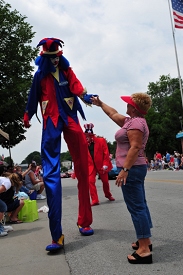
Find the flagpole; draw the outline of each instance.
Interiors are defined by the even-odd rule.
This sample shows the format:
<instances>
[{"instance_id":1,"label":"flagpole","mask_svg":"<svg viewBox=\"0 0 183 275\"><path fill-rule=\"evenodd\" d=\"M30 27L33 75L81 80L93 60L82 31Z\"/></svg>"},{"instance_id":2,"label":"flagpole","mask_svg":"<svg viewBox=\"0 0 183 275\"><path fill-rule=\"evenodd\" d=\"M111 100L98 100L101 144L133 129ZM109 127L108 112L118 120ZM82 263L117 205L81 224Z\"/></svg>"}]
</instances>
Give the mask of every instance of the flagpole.
<instances>
[{"instance_id":1,"label":"flagpole","mask_svg":"<svg viewBox=\"0 0 183 275\"><path fill-rule=\"evenodd\" d=\"M168 0L169 8L171 22L172 32L174 44L175 51L176 61L178 73L179 80L179 84L181 93L182 106L183 108L183 96L182 83L180 73L178 58L176 45L175 38L175 29L174 31L172 16L170 4L170 0Z\"/></svg>"}]
</instances>

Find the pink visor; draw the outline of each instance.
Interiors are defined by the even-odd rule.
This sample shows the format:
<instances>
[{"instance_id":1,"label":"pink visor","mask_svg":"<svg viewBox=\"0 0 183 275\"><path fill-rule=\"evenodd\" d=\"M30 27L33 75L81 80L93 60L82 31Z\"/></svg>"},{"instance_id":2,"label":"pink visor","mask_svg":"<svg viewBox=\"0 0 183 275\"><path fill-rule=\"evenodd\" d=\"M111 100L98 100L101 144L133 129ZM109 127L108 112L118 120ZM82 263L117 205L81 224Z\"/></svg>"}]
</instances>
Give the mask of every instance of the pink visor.
<instances>
[{"instance_id":1,"label":"pink visor","mask_svg":"<svg viewBox=\"0 0 183 275\"><path fill-rule=\"evenodd\" d=\"M121 96L121 99L127 103L131 105L142 114L145 115L148 113L144 111L139 108L138 106L133 100L131 96Z\"/></svg>"}]
</instances>

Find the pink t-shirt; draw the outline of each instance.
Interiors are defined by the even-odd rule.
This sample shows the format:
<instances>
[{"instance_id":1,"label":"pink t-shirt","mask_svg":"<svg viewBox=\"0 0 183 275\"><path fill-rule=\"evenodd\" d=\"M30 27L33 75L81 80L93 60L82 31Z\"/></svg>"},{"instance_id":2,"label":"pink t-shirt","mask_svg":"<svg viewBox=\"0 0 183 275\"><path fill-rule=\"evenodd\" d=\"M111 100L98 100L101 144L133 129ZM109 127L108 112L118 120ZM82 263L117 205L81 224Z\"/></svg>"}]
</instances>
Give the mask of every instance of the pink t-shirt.
<instances>
[{"instance_id":1,"label":"pink t-shirt","mask_svg":"<svg viewBox=\"0 0 183 275\"><path fill-rule=\"evenodd\" d=\"M146 158L144 154L145 147L148 139L149 133L149 131L145 118L137 117L132 118L128 117L126 117L125 122L122 128L116 132L115 136L116 142L117 140L116 159L116 163L117 167L123 167L130 145L129 140L127 135L127 131L135 129L136 130L140 130L143 134L143 138L142 147L139 151L137 159L133 165L141 165L146 164Z\"/></svg>"}]
</instances>

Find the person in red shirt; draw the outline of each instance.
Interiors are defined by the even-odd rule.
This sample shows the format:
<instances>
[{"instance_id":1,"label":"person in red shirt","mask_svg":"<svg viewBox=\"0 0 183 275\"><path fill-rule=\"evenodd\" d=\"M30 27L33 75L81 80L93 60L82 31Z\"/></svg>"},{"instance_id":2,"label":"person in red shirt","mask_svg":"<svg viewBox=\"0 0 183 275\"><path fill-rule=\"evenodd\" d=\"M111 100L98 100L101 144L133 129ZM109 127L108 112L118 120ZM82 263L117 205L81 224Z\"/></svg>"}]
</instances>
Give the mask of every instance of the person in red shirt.
<instances>
[{"instance_id":1,"label":"person in red shirt","mask_svg":"<svg viewBox=\"0 0 183 275\"><path fill-rule=\"evenodd\" d=\"M158 150L155 155L156 160L161 160L162 158L162 156L160 152L159 154Z\"/></svg>"},{"instance_id":2,"label":"person in red shirt","mask_svg":"<svg viewBox=\"0 0 183 275\"><path fill-rule=\"evenodd\" d=\"M109 199L111 201L115 201L115 200L110 191L110 188L108 178L108 173L112 168L112 164L111 164L109 152L106 140L102 137L98 137L94 134L93 133L93 129L94 125L91 123L84 125L86 138L87 139L89 152L88 153L89 178L89 186L90 194L92 202L91 204L92 206L99 205L99 200L95 183L96 183L96 175L98 174L103 184L103 190L105 197Z\"/></svg>"}]
</instances>

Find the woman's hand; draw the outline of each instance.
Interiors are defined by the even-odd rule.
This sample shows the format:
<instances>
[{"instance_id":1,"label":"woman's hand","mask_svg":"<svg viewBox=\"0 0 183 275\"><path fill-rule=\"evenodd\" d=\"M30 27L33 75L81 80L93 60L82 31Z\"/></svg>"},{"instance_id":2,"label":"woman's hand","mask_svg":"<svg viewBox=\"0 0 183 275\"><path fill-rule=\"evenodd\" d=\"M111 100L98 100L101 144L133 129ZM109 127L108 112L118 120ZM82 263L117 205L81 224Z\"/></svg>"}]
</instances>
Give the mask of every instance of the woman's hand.
<instances>
[{"instance_id":1,"label":"woman's hand","mask_svg":"<svg viewBox=\"0 0 183 275\"><path fill-rule=\"evenodd\" d=\"M116 180L115 184L119 187L121 187L121 186L126 184L126 180L128 176L128 171L121 170L121 171L118 175L116 179Z\"/></svg>"},{"instance_id":2,"label":"woman's hand","mask_svg":"<svg viewBox=\"0 0 183 275\"><path fill-rule=\"evenodd\" d=\"M94 97L96 96L92 96L91 98L92 104L97 106L101 106L102 102L99 98L99 96Z\"/></svg>"}]
</instances>

